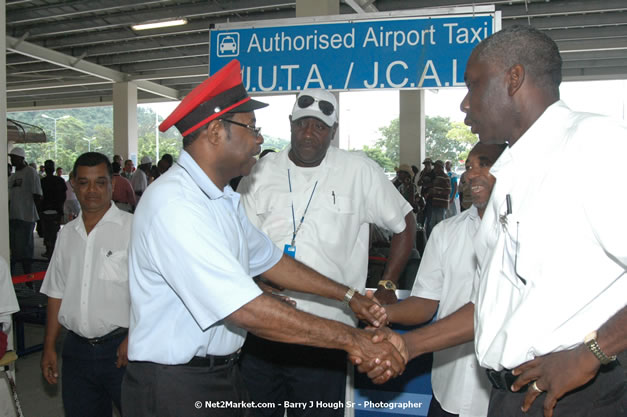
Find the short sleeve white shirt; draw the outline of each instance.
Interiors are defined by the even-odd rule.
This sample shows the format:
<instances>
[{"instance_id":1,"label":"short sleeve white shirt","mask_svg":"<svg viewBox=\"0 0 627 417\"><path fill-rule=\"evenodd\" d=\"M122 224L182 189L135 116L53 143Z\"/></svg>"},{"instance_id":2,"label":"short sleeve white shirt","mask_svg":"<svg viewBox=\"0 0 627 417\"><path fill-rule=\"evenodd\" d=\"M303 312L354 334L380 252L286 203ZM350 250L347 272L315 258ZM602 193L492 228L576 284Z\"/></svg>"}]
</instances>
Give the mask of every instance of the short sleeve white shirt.
<instances>
[{"instance_id":1,"label":"short sleeve white shirt","mask_svg":"<svg viewBox=\"0 0 627 417\"><path fill-rule=\"evenodd\" d=\"M91 231L88 235L81 215L64 226L59 233L55 248L40 291L52 298L57 298L62 300L58 316L59 323L66 328L83 337L88 338L100 337L120 327L128 328L130 304L128 281L128 247L130 238L132 215L120 210L112 203L110 208Z\"/></svg>"},{"instance_id":2,"label":"short sleeve white shirt","mask_svg":"<svg viewBox=\"0 0 627 417\"><path fill-rule=\"evenodd\" d=\"M228 186L221 192L186 151L182 151L178 162L147 189L135 214L130 252L130 285L132 305L129 342L129 359L164 364L185 364L195 356L231 354L241 347L247 331L225 321L226 317L260 295L261 291L251 278L271 268L280 260L282 253L269 239L249 222L240 204L239 195Z\"/></svg>"},{"instance_id":3,"label":"short sleeve white shirt","mask_svg":"<svg viewBox=\"0 0 627 417\"><path fill-rule=\"evenodd\" d=\"M15 293L9 266L4 258L0 256L0 331L8 333L12 322L11 315L19 310L19 307Z\"/></svg>"},{"instance_id":4,"label":"short sleeve white shirt","mask_svg":"<svg viewBox=\"0 0 627 417\"><path fill-rule=\"evenodd\" d=\"M470 301L474 276L477 264L473 246L473 239L481 221L476 208L472 205L469 209L438 224L432 231L424 252L411 295L432 300L439 300L439 306L436 318L438 320L453 313ZM473 341L446 349L434 353L431 379L434 395L445 411L464 417L484 417L487 413L491 386L487 379L485 372L479 365L475 355Z\"/></svg>"},{"instance_id":5,"label":"short sleeve white shirt","mask_svg":"<svg viewBox=\"0 0 627 417\"><path fill-rule=\"evenodd\" d=\"M28 222L35 222L39 220L37 209L32 195L43 196L40 179L36 170L29 166L27 166L12 174L9 178L8 191L9 189L9 219L16 220L20 220Z\"/></svg>"},{"instance_id":6,"label":"short sleeve white shirt","mask_svg":"<svg viewBox=\"0 0 627 417\"><path fill-rule=\"evenodd\" d=\"M399 234L405 229L405 215L413 209L391 183L377 164L364 156L330 147L320 165L314 169L297 167L288 157L290 147L280 152L267 155L256 164L250 175L242 179L238 188L246 212L253 223L269 236L278 247L283 248L292 241L294 228L298 226L310 199L309 207L295 240L296 259L329 278L363 292L366 282L368 255L369 224L373 223ZM355 319L351 312L339 301L324 299L318 296L286 290L287 295L295 300L299 309L326 318L354 325Z\"/></svg>"},{"instance_id":7,"label":"short sleeve white shirt","mask_svg":"<svg viewBox=\"0 0 627 417\"><path fill-rule=\"evenodd\" d=\"M615 182L606 179L623 177L623 157L627 151L627 126L606 117L571 111L563 102L558 101L546 109L544 113L512 147L506 150L490 170L497 179L475 242L480 272L475 287L475 348L481 366L493 369L513 368L539 355L570 349L582 343L587 334L597 329L626 304L627 284L627 217L611 207L627 207L627 193L616 193ZM603 165L599 175L591 175L589 170L583 169L592 161L602 161ZM507 195L511 200L511 213L507 213Z\"/></svg>"}]
</instances>

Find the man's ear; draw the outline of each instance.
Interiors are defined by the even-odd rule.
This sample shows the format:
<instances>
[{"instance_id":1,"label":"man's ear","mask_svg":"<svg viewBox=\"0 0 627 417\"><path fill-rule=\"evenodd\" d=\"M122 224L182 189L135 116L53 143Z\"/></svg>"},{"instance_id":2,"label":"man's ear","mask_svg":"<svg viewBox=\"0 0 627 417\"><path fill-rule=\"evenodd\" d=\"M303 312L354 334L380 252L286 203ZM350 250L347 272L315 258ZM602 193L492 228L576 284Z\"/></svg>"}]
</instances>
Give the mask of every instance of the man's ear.
<instances>
[{"instance_id":1,"label":"man's ear","mask_svg":"<svg viewBox=\"0 0 627 417\"><path fill-rule=\"evenodd\" d=\"M219 144L220 138L220 133L224 130L223 125L221 121L216 119L211 122L207 127L206 132L210 144L215 145Z\"/></svg>"},{"instance_id":2,"label":"man's ear","mask_svg":"<svg viewBox=\"0 0 627 417\"><path fill-rule=\"evenodd\" d=\"M516 64L509 69L507 74L508 84L508 92L509 96L514 96L519 89L520 89L524 82L525 76L525 71L524 67L520 64Z\"/></svg>"}]
</instances>

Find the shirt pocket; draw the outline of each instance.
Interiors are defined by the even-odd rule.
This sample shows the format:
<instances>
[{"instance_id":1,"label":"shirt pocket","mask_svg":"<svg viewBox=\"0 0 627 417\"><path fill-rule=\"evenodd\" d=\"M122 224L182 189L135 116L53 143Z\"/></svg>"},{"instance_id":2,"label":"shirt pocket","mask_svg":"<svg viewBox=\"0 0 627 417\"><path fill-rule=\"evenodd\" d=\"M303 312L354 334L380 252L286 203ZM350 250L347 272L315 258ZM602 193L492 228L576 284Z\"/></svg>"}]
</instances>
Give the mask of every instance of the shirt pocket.
<instances>
[{"instance_id":1,"label":"shirt pocket","mask_svg":"<svg viewBox=\"0 0 627 417\"><path fill-rule=\"evenodd\" d=\"M100 279L107 281L122 282L128 281L128 253L127 249L121 250L101 249L102 263L102 267L99 275Z\"/></svg>"},{"instance_id":2,"label":"shirt pocket","mask_svg":"<svg viewBox=\"0 0 627 417\"><path fill-rule=\"evenodd\" d=\"M331 251L344 250L345 246L354 244L348 241L359 232L359 228L361 223L358 217L358 211L355 205L355 200L346 195L340 195L336 192L326 192L321 205L322 212L317 216L318 222L314 226L316 230L315 233L319 236L319 240L325 244Z\"/></svg>"}]
</instances>

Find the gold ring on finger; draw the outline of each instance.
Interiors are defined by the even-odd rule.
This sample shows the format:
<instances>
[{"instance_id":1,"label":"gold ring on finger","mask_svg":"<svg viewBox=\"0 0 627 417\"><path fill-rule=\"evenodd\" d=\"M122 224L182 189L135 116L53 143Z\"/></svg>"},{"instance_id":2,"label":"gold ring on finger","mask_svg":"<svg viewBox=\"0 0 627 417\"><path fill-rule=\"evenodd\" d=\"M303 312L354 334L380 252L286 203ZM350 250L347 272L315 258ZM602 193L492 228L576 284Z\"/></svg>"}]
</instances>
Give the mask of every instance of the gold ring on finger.
<instances>
[{"instance_id":1,"label":"gold ring on finger","mask_svg":"<svg viewBox=\"0 0 627 417\"><path fill-rule=\"evenodd\" d=\"M537 381L535 381L531 384L530 388L536 392L538 393L542 393L543 391L537 385Z\"/></svg>"}]
</instances>

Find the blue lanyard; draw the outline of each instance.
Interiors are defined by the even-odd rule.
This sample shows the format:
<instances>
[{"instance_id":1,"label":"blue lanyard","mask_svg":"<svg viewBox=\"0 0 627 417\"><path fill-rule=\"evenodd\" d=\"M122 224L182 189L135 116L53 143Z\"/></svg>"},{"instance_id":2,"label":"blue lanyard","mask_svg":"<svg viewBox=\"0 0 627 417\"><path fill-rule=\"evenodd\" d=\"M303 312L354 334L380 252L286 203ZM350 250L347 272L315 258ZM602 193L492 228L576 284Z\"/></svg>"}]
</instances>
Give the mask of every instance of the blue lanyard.
<instances>
[{"instance_id":1,"label":"blue lanyard","mask_svg":"<svg viewBox=\"0 0 627 417\"><path fill-rule=\"evenodd\" d=\"M298 227L296 227L294 210L293 199L292 200L291 206L293 221L293 226L294 230L291 245L293 247L295 246L295 242L296 236L302 225L306 214L310 204L316 188L318 181L316 181L304 212L300 220ZM290 169L288 167L288 181L290 193L292 193Z\"/></svg>"}]
</instances>

